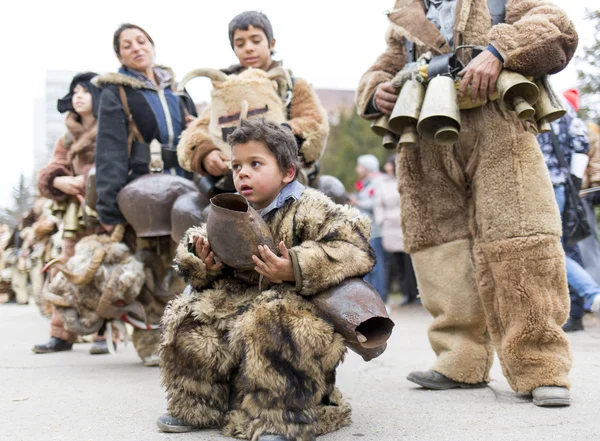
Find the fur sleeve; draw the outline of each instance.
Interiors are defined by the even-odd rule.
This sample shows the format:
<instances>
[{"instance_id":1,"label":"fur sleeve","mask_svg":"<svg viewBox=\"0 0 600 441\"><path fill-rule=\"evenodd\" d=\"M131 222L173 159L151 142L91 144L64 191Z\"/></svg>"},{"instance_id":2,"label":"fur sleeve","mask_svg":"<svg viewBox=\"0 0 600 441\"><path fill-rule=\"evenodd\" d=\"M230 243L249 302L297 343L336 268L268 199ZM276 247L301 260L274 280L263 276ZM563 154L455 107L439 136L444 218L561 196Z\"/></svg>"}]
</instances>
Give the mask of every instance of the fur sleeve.
<instances>
[{"instance_id":1,"label":"fur sleeve","mask_svg":"<svg viewBox=\"0 0 600 441\"><path fill-rule=\"evenodd\" d=\"M63 201L67 199L68 195L54 187L53 182L56 177L63 176L72 176L72 172L68 166L67 151L64 142L64 136L61 136L57 142L53 151L52 157L47 165L40 170L38 176L38 189L41 196L58 201Z\"/></svg>"},{"instance_id":2,"label":"fur sleeve","mask_svg":"<svg viewBox=\"0 0 600 441\"><path fill-rule=\"evenodd\" d=\"M316 94L311 86L304 79L297 79L294 84L292 100L290 104L290 118L288 122L294 134L303 140L300 153L305 163L309 164L319 160L324 152L329 132L329 125L327 115Z\"/></svg>"},{"instance_id":3,"label":"fur sleeve","mask_svg":"<svg viewBox=\"0 0 600 441\"><path fill-rule=\"evenodd\" d=\"M578 36L574 26L564 11L557 6L548 1L532 0L509 0L506 6L506 21L491 28L488 39L504 58L504 67L527 76L539 77L545 74L554 74L564 69L573 56L578 43Z\"/></svg>"},{"instance_id":4,"label":"fur sleeve","mask_svg":"<svg viewBox=\"0 0 600 441\"><path fill-rule=\"evenodd\" d=\"M375 62L362 77L359 83L356 95L357 113L364 118L372 119L381 115L379 114L372 114L366 115L366 111L369 103L373 96L378 85L387 81L391 81L396 74L403 68L406 63L406 52L404 40L391 26L386 33L387 50L379 56Z\"/></svg>"},{"instance_id":5,"label":"fur sleeve","mask_svg":"<svg viewBox=\"0 0 600 441\"><path fill-rule=\"evenodd\" d=\"M210 106L208 106L200 116L194 120L186 130L182 134L177 149L178 160L181 167L188 171L199 173L205 175L207 174L201 163L209 152L219 149L212 141L209 134L210 112Z\"/></svg>"},{"instance_id":6,"label":"fur sleeve","mask_svg":"<svg viewBox=\"0 0 600 441\"><path fill-rule=\"evenodd\" d=\"M328 198L316 190L306 189L300 201L295 216L295 234L302 243L290 249L294 266L298 266L302 277L297 286L297 291L302 295L313 295L352 277L362 277L370 271L375 263L375 254L369 243L370 227L370 220L362 215L355 209L346 206L335 204Z\"/></svg>"},{"instance_id":7,"label":"fur sleeve","mask_svg":"<svg viewBox=\"0 0 600 441\"><path fill-rule=\"evenodd\" d=\"M220 275L220 270L214 271L208 271L203 261L194 254L188 250L188 246L192 241L193 237L197 236L206 238L206 227L204 223L203 225L190 228L186 231L177 248L174 263L174 267L180 277L181 277L197 291L201 290L209 283L215 279Z\"/></svg>"}]
</instances>

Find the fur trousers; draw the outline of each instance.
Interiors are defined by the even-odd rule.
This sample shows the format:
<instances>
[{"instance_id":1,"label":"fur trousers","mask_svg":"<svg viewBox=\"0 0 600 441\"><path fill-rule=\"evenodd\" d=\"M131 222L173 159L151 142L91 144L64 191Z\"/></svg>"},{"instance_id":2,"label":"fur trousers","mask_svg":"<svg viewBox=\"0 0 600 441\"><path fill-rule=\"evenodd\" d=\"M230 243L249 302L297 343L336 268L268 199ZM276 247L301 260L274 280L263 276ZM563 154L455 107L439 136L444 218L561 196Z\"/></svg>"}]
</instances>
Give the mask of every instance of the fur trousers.
<instances>
[{"instance_id":1,"label":"fur trousers","mask_svg":"<svg viewBox=\"0 0 600 441\"><path fill-rule=\"evenodd\" d=\"M343 338L333 330L331 325L316 315L314 306L293 292L271 290L260 293L253 289L246 291L223 283L216 288L175 299L168 306L163 319L163 331L160 354L162 382L167 391L169 414L199 427L220 427L224 435L254 440L264 433L279 434L296 441L312 441L315 436L336 430L350 423L350 407L335 387L335 369L342 360L346 350Z\"/></svg>"},{"instance_id":2,"label":"fur trousers","mask_svg":"<svg viewBox=\"0 0 600 441\"><path fill-rule=\"evenodd\" d=\"M406 248L412 255L423 304L434 318L429 330L429 341L438 358L432 369L454 380L469 383L488 381L495 348L509 384L517 392L528 393L538 386L570 386L568 375L571 365L570 347L561 326L567 318L569 307L564 254L560 245L561 223L549 176L535 135L536 129L529 121L519 122L512 112L504 111L494 102L483 107L461 112L462 127L458 144L443 147L422 141L418 148L401 150L398 156L397 169L402 205L402 222Z\"/></svg>"}]
</instances>

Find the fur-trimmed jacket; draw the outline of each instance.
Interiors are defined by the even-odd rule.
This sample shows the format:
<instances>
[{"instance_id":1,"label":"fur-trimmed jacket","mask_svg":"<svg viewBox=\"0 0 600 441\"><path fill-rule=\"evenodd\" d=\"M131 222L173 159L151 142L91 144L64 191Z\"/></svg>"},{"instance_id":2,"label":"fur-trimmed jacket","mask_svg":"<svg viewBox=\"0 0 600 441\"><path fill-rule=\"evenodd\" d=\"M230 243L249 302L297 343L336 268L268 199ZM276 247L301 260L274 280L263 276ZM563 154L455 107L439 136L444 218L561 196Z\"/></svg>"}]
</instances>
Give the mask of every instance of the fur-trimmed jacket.
<instances>
[{"instance_id":1,"label":"fur-trimmed jacket","mask_svg":"<svg viewBox=\"0 0 600 441\"><path fill-rule=\"evenodd\" d=\"M292 98L288 106L288 119L287 123L291 128L299 144L299 155L304 165L310 165L320 159L325 149L329 132L329 124L327 115L311 85L305 79L293 78ZM211 152L219 149L211 140L209 132L210 114L210 105L187 129L182 135L177 148L179 164L186 170L206 175L202 163L205 157ZM241 65L235 65L221 70L228 75L238 74L245 70ZM275 61L270 69L281 68L281 63ZM285 96L285 91L280 91L279 95ZM287 87L281 83L279 87Z\"/></svg>"},{"instance_id":2,"label":"fur-trimmed jacket","mask_svg":"<svg viewBox=\"0 0 600 441\"><path fill-rule=\"evenodd\" d=\"M119 87L123 86L132 117L146 144L157 138L164 146L170 142L165 134L167 126L175 145L179 133L185 129L185 113L196 115L196 110L188 96L175 93L176 87L173 73L169 68L157 66L163 80L157 87L132 75L121 73L108 73L97 78L96 83L102 90L98 114L98 149L96 157L96 185L98 196L97 209L101 222L107 224L121 224L125 220L117 204L117 194L130 181L148 172L150 157L149 149L140 145L140 151L134 146L129 156L128 151L128 126L123 105L121 100ZM168 114L170 121L165 121Z\"/></svg>"},{"instance_id":3,"label":"fur-trimmed jacket","mask_svg":"<svg viewBox=\"0 0 600 441\"><path fill-rule=\"evenodd\" d=\"M296 280L295 285L287 283L281 285L285 290L285 286L303 296L310 296L336 285L350 277L362 277L370 271L375 263L375 254L369 243L370 220L353 208L333 203L327 196L314 189L305 189L298 201L288 200L283 207L268 215L266 220L276 244L282 241L288 249L293 266ZM206 237L206 228L204 224L188 230L179 244L174 262L179 275L197 291L235 279L231 268L225 268L215 271L207 271L204 262L188 250L188 245L195 236ZM258 291L258 286L248 285L248 289ZM233 285L240 285L236 280Z\"/></svg>"},{"instance_id":4,"label":"fur-trimmed jacket","mask_svg":"<svg viewBox=\"0 0 600 441\"><path fill-rule=\"evenodd\" d=\"M67 133L59 138L55 145L51 159L39 172L38 177L38 189L41 196L58 201L65 201L68 197L68 195L54 187L53 182L56 177L65 176L78 176L82 174L87 181L87 175L94 164L96 145L97 125L87 130L84 129L76 114L72 112L68 112L66 118Z\"/></svg>"},{"instance_id":5,"label":"fur-trimmed jacket","mask_svg":"<svg viewBox=\"0 0 600 441\"><path fill-rule=\"evenodd\" d=\"M504 59L504 68L536 78L546 74L552 74L564 69L574 54L578 41L578 36L574 26L564 11L548 0L507 0L505 22L492 26L487 0L457 0L453 42L456 47L463 45L494 46ZM375 118L381 114L367 111L378 84L389 81L403 68L407 61L407 53L405 45L405 37L416 44L416 57L430 50L435 55L452 52L450 47L435 25L427 20L425 7L423 0L396 0L394 9L388 16L390 24L386 34L387 48L363 76L359 84L356 97L358 114L366 118ZM470 50L464 50L458 55L466 65L471 59Z\"/></svg>"}]
</instances>

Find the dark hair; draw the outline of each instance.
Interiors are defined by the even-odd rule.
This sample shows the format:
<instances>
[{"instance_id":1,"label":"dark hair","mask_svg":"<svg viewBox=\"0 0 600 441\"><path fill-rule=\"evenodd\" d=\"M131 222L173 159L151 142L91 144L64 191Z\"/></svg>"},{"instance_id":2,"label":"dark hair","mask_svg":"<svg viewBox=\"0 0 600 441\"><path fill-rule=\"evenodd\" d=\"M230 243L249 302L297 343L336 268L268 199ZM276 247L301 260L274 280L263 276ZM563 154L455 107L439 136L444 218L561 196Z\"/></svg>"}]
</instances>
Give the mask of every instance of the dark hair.
<instances>
[{"instance_id":1,"label":"dark hair","mask_svg":"<svg viewBox=\"0 0 600 441\"><path fill-rule=\"evenodd\" d=\"M261 118L250 120L242 120L240 126L229 135L228 142L233 149L237 144L243 144L252 141L256 141L263 142L276 159L279 167L282 173L286 173L292 165L295 166L296 172L294 179L298 176L300 165L296 140L290 129Z\"/></svg>"},{"instance_id":2,"label":"dark hair","mask_svg":"<svg viewBox=\"0 0 600 441\"><path fill-rule=\"evenodd\" d=\"M122 23L119 27L115 32L113 36L113 48L117 56L120 56L120 37L122 32L128 29L138 29L143 33L154 47L154 41L150 36L144 29L137 25L130 23Z\"/></svg>"},{"instance_id":3,"label":"dark hair","mask_svg":"<svg viewBox=\"0 0 600 441\"><path fill-rule=\"evenodd\" d=\"M248 30L249 26L261 29L265 34L269 44L273 41L273 33L272 26L267 16L263 13L256 11L246 11L239 14L230 21L229 26L229 36L231 47L234 47L233 37L236 30Z\"/></svg>"}]
</instances>

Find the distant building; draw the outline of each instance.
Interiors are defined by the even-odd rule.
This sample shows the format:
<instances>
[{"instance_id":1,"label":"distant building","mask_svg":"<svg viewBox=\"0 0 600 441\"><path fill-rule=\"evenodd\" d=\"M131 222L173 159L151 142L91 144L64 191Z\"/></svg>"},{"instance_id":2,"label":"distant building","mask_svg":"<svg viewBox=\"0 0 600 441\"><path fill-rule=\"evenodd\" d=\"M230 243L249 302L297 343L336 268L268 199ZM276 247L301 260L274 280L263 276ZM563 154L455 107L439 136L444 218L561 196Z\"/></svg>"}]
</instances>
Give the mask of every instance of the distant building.
<instances>
[{"instance_id":1,"label":"distant building","mask_svg":"<svg viewBox=\"0 0 600 441\"><path fill-rule=\"evenodd\" d=\"M56 108L57 100L65 95L68 91L71 80L77 72L67 71L46 71L45 93L43 104L36 101L35 108L35 130L33 152L34 153L33 176L36 177L39 169L48 162L57 139L65 133L65 115L60 114Z\"/></svg>"},{"instance_id":2,"label":"distant building","mask_svg":"<svg viewBox=\"0 0 600 441\"><path fill-rule=\"evenodd\" d=\"M355 112L355 90L323 89L314 89L319 98L328 115L329 121L331 125L335 125L339 124L340 115L348 115Z\"/></svg>"}]
</instances>

